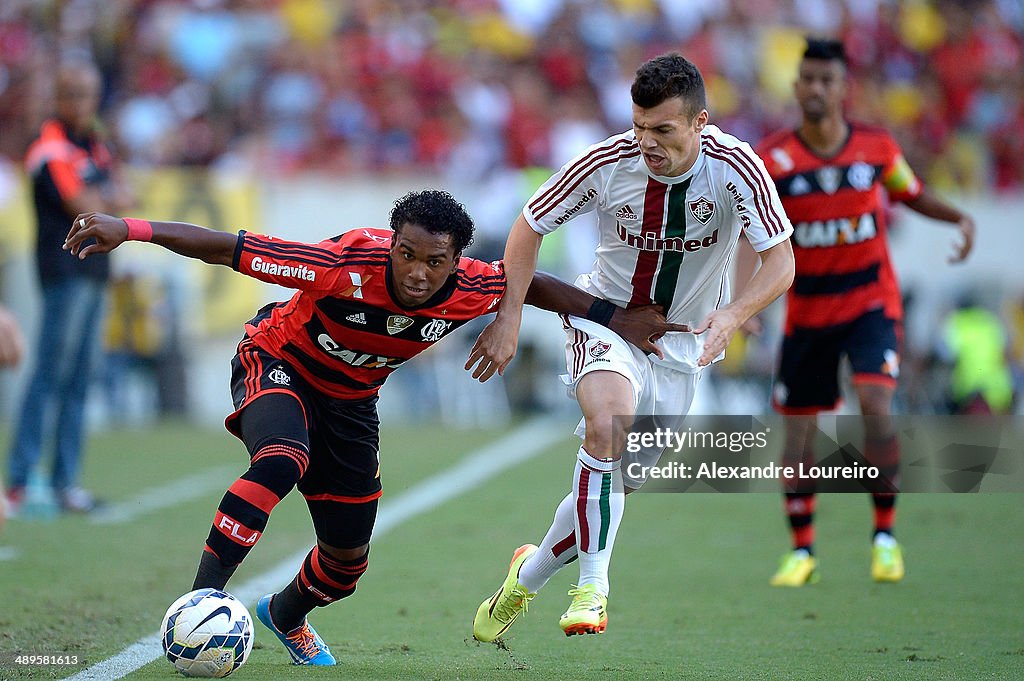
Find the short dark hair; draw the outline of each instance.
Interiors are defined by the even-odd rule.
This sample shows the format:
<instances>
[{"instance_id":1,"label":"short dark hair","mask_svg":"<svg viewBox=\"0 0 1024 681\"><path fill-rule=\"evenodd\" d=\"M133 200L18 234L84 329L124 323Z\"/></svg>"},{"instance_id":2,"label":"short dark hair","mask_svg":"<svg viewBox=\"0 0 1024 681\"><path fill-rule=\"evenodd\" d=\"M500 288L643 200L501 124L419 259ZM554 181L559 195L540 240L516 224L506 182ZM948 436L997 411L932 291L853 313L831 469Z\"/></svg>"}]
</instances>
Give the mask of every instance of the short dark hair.
<instances>
[{"instance_id":1,"label":"short dark hair","mask_svg":"<svg viewBox=\"0 0 1024 681\"><path fill-rule=\"evenodd\" d=\"M635 78L631 88L632 101L638 106L644 108L652 108L673 97L681 97L688 106L688 114L691 119L706 107L706 98L704 80L696 66L677 52L661 55L644 63L637 69Z\"/></svg>"},{"instance_id":2,"label":"short dark hair","mask_svg":"<svg viewBox=\"0 0 1024 681\"><path fill-rule=\"evenodd\" d=\"M812 59L828 61L838 60L845 66L848 64L844 44L839 40L822 38L806 37L807 46L803 54L803 59Z\"/></svg>"},{"instance_id":3,"label":"short dark hair","mask_svg":"<svg viewBox=\"0 0 1024 681\"><path fill-rule=\"evenodd\" d=\"M407 223L418 225L433 234L451 234L456 253L462 253L473 242L474 224L464 205L459 202L448 192L441 190L425 190L406 194L396 201L390 215L390 228L397 232L401 226Z\"/></svg>"}]
</instances>

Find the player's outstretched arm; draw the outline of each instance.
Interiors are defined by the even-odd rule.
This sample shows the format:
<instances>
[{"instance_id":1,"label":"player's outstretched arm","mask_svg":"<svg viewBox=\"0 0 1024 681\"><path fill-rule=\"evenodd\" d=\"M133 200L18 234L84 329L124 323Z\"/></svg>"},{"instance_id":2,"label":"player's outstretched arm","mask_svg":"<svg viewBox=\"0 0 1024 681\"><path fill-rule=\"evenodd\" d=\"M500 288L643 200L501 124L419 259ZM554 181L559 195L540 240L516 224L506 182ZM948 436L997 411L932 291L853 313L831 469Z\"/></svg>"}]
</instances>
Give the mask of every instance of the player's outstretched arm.
<instances>
[{"instance_id":1,"label":"player's outstretched arm","mask_svg":"<svg viewBox=\"0 0 1024 681\"><path fill-rule=\"evenodd\" d=\"M465 366L466 371L473 370L472 377L483 382L492 377L495 373L502 374L515 355L522 316L522 307L535 270L542 237L532 229L524 216L520 214L513 225L506 243L504 262L506 278L506 288L495 319L482 331L474 345Z\"/></svg>"},{"instance_id":2,"label":"player's outstretched arm","mask_svg":"<svg viewBox=\"0 0 1024 681\"><path fill-rule=\"evenodd\" d=\"M954 224L960 233L961 237L960 243L956 245L954 253L948 258L948 262L955 263L964 261L972 250L976 228L973 219L959 210L943 201L925 189L918 197L904 202L909 208L927 217L941 221Z\"/></svg>"},{"instance_id":3,"label":"player's outstretched arm","mask_svg":"<svg viewBox=\"0 0 1024 681\"><path fill-rule=\"evenodd\" d=\"M791 242L787 239L757 254L761 260L761 266L736 298L730 304L707 315L693 331L696 335L706 333L703 353L697 362L699 366L706 366L725 350L737 329L751 317L762 310L789 288L793 281L795 272L795 263Z\"/></svg>"},{"instance_id":4,"label":"player's outstretched arm","mask_svg":"<svg viewBox=\"0 0 1024 681\"><path fill-rule=\"evenodd\" d=\"M607 301L598 298L547 273L536 271L526 296L526 303L538 308L588 319L606 326L643 351L663 358L662 352L654 342L668 332L690 332L689 326L667 322L663 310L658 305L648 305L627 310Z\"/></svg>"},{"instance_id":5,"label":"player's outstretched arm","mask_svg":"<svg viewBox=\"0 0 1024 681\"><path fill-rule=\"evenodd\" d=\"M127 240L151 241L183 256L198 259L211 264L231 265L238 238L235 234L221 232L192 224L175 222L149 222L141 220L123 219L100 213L91 212L78 215L73 222L63 247L82 260L94 253L105 253L111 251ZM95 239L95 243L84 245L88 239Z\"/></svg>"}]
</instances>

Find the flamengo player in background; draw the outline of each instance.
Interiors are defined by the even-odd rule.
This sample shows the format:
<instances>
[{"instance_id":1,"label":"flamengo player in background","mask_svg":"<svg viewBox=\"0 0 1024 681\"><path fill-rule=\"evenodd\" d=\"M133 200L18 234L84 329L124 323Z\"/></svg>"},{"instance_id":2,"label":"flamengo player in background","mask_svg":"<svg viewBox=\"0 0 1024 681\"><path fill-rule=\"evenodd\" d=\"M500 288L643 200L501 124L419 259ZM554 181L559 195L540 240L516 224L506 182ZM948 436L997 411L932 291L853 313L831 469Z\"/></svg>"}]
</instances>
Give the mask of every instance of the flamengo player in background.
<instances>
[{"instance_id":1,"label":"flamengo player in background","mask_svg":"<svg viewBox=\"0 0 1024 681\"><path fill-rule=\"evenodd\" d=\"M351 595L367 566L369 543L381 490L378 459L379 425L376 409L377 392L393 370L472 319L495 310L506 288L502 264L460 257L473 237L473 222L461 204L444 191L422 191L401 197L391 212L391 230L357 229L316 244L292 242L243 231L236 235L183 223L147 221L89 213L76 217L64 247L81 258L111 250L127 240L151 241L176 253L231 268L263 281L299 289L290 300L267 305L249 322L232 363L232 395L236 411L225 420L228 430L243 441L252 459L249 469L229 488L217 511L192 589L223 587L264 531L272 508L297 485L306 501L318 539L294 580L279 592L259 599L256 615L282 641L296 664L333 665L336 659L305 618L311 610ZM551 276L539 275L531 288L530 303L557 311L583 314L594 298ZM651 337L677 328L649 308L620 315L612 325L647 348Z\"/></svg>"},{"instance_id":2,"label":"flamengo player in background","mask_svg":"<svg viewBox=\"0 0 1024 681\"><path fill-rule=\"evenodd\" d=\"M901 298L887 249L884 194L923 215L957 226L963 238L950 262L962 261L971 250L975 228L972 219L928 193L905 161L898 145L885 130L845 120L843 111L847 72L843 43L831 40L809 40L793 90L803 115L800 128L781 131L765 139L758 147L795 229L796 278L788 296L785 335L773 404L786 418L785 465L814 461L815 414L836 407L840 395L838 375L840 356L847 355L853 369L853 382L865 423L864 457L891 472L898 470L898 442L889 417L898 368L902 319ZM799 586L817 579L813 549L815 496L803 491L786 493L785 504L795 546L770 581L775 586ZM875 581L896 582L904 576L902 553L892 534L895 493L873 494L875 525L871 572Z\"/></svg>"},{"instance_id":3,"label":"flamengo player in background","mask_svg":"<svg viewBox=\"0 0 1024 681\"><path fill-rule=\"evenodd\" d=\"M708 124L703 77L693 64L674 52L642 64L632 85L633 129L594 145L566 165L541 186L512 226L504 254L509 288L494 322L483 331L466 364L481 381L503 371L515 353L524 299L543 236L586 212L597 211L600 239L594 271L578 277L576 285L599 298L585 316L565 317L567 374L564 380L582 408L583 420L576 431L584 440L576 455L571 490L558 504L552 524L539 547L527 544L515 552L505 583L477 609L473 632L477 640L492 641L505 631L554 572L578 557L581 576L559 625L567 635L604 632L607 620L608 571L614 540L624 507L624 495L645 482L628 474L630 462L655 465L661 451L622 454L627 423L613 424L613 417L651 414L668 417L687 414L703 368L724 356L725 347L738 327L780 295L791 284L794 264L789 239L792 228L763 164L747 144ZM671 334L660 340L660 357L637 351L599 323L619 308L653 303L664 307L668 320L691 327L694 332ZM730 304L728 272L741 232L761 255L761 269Z\"/></svg>"}]
</instances>

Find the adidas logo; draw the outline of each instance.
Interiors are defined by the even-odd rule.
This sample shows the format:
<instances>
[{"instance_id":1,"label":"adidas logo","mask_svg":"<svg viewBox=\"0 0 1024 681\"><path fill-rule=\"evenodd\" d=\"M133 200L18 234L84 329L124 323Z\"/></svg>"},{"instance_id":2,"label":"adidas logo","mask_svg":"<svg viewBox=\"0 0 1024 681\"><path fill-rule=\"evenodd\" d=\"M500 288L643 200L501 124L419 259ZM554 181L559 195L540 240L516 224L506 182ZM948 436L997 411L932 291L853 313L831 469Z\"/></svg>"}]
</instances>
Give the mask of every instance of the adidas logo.
<instances>
[{"instance_id":1,"label":"adidas logo","mask_svg":"<svg viewBox=\"0 0 1024 681\"><path fill-rule=\"evenodd\" d=\"M364 313L361 312L350 315L345 318L348 321L359 324L367 325L367 321Z\"/></svg>"},{"instance_id":2,"label":"adidas logo","mask_svg":"<svg viewBox=\"0 0 1024 681\"><path fill-rule=\"evenodd\" d=\"M618 219L635 220L639 218L633 211L628 204L615 213L615 218Z\"/></svg>"}]
</instances>

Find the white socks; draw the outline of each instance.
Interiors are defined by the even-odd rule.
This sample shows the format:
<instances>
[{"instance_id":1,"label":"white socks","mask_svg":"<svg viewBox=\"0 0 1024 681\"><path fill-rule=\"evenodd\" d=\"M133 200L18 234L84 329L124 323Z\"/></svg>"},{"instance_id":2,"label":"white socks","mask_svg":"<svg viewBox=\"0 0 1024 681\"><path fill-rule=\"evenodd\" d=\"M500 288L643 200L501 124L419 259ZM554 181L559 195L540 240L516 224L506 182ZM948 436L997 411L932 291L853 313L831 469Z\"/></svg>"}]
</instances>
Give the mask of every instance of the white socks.
<instances>
[{"instance_id":1,"label":"white socks","mask_svg":"<svg viewBox=\"0 0 1024 681\"><path fill-rule=\"evenodd\" d=\"M555 573L577 556L577 552L574 517L574 501L572 493L563 498L556 509L553 522L539 546L539 550L522 564L518 580L530 593L537 593Z\"/></svg>"},{"instance_id":2,"label":"white socks","mask_svg":"<svg viewBox=\"0 0 1024 681\"><path fill-rule=\"evenodd\" d=\"M580 447L573 476L573 490L558 505L552 523L537 552L521 565L518 582L534 594L560 569L578 555L580 564L579 585L595 584L600 592L607 595L609 590L608 571L614 542L624 509L624 494L619 462L596 459Z\"/></svg>"}]
</instances>

